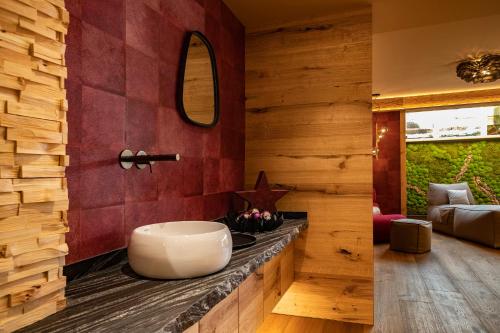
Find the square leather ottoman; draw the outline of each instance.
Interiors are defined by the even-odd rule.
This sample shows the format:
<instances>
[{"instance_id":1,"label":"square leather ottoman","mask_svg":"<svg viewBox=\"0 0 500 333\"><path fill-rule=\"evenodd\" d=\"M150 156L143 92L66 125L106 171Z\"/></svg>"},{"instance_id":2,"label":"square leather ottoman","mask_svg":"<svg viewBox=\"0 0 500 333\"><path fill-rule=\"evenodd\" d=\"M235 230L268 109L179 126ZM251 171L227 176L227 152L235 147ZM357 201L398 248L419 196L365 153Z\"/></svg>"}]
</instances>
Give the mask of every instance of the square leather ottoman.
<instances>
[{"instance_id":1,"label":"square leather ottoman","mask_svg":"<svg viewBox=\"0 0 500 333\"><path fill-rule=\"evenodd\" d=\"M404 219L391 220L391 225L390 248L392 250L413 253L423 253L431 251L432 223L428 221L404 218Z\"/></svg>"}]
</instances>

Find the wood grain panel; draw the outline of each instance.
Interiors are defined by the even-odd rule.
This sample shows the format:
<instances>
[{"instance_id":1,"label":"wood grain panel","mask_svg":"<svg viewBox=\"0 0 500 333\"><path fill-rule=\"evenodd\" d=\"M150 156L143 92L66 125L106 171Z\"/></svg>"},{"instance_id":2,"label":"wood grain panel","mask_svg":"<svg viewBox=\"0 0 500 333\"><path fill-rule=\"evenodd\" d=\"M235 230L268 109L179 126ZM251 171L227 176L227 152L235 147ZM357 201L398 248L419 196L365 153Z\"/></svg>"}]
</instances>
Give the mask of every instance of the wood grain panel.
<instances>
[{"instance_id":1,"label":"wood grain panel","mask_svg":"<svg viewBox=\"0 0 500 333\"><path fill-rule=\"evenodd\" d=\"M266 319L263 324L257 332L258 333L305 333L303 332L312 333L368 333L372 332L371 327L367 325L348 323L337 321L302 317L276 314L271 314ZM403 331L398 331L399 333Z\"/></svg>"},{"instance_id":2,"label":"wood grain panel","mask_svg":"<svg viewBox=\"0 0 500 333\"><path fill-rule=\"evenodd\" d=\"M246 160L245 184L251 188L259 171L265 170L270 182L292 190L279 204L279 209L291 211L308 211L309 230L296 241L295 263L296 277L306 276L311 286L348 285L361 292L343 298L338 288L322 288L323 304L317 307L307 303L319 296L312 288L294 288L295 282L287 294L295 289L295 295L304 294L293 298L295 304L281 307L281 313L344 320L370 324L373 320L373 256L371 207L372 203L371 108L371 9L362 9L332 17L297 23L249 33L246 42ZM269 294L266 308L266 285L264 303L267 311L276 298ZM341 303L343 309L357 309L343 314L334 306ZM309 310L297 312L297 308Z\"/></svg>"},{"instance_id":3,"label":"wood grain panel","mask_svg":"<svg viewBox=\"0 0 500 333\"><path fill-rule=\"evenodd\" d=\"M65 306L64 289L67 281L62 274L63 258L69 251L63 234L68 231L67 222L68 195L64 173L69 160L66 156L67 131L66 116L67 106L64 80L68 75L64 65L65 37L70 17L64 6L64 0L1 0L0 5L0 221L0 331L10 332L50 315Z\"/></svg>"},{"instance_id":4,"label":"wood grain panel","mask_svg":"<svg viewBox=\"0 0 500 333\"><path fill-rule=\"evenodd\" d=\"M238 332L238 293L237 291L230 294L222 301L210 310L199 322L199 333L231 333Z\"/></svg>"},{"instance_id":5,"label":"wood grain panel","mask_svg":"<svg viewBox=\"0 0 500 333\"><path fill-rule=\"evenodd\" d=\"M263 275L259 272L255 272L248 277L238 288L239 298L239 333L254 333L264 320L264 310L263 279Z\"/></svg>"},{"instance_id":6,"label":"wood grain panel","mask_svg":"<svg viewBox=\"0 0 500 333\"><path fill-rule=\"evenodd\" d=\"M282 253L281 261L280 266L280 283L281 295L284 295L288 288L290 287L294 280L294 242L293 242L285 248Z\"/></svg>"},{"instance_id":7,"label":"wood grain panel","mask_svg":"<svg viewBox=\"0 0 500 333\"><path fill-rule=\"evenodd\" d=\"M331 277L325 278L321 278L305 276L298 276L286 293L273 310L274 313L317 318L350 322L365 324L371 324L372 317L373 291L373 285L371 280L364 280L357 278L349 279L342 276L336 279Z\"/></svg>"},{"instance_id":8,"label":"wood grain panel","mask_svg":"<svg viewBox=\"0 0 500 333\"><path fill-rule=\"evenodd\" d=\"M268 262L264 265L263 272L264 277L263 279L264 317L271 313L274 307L278 302L281 297L281 271L280 264L282 252L280 254L274 257Z\"/></svg>"}]
</instances>

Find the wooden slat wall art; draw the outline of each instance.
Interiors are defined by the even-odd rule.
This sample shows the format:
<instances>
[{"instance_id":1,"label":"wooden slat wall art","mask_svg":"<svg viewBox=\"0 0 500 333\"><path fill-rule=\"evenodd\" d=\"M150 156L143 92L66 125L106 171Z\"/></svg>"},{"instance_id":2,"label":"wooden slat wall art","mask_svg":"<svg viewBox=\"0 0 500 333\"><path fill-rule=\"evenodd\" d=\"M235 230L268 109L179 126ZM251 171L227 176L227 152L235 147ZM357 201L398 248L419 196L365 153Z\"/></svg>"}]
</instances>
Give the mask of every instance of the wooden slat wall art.
<instances>
[{"instance_id":1,"label":"wooden slat wall art","mask_svg":"<svg viewBox=\"0 0 500 333\"><path fill-rule=\"evenodd\" d=\"M265 170L271 182L293 190L279 202L279 209L289 211L308 211L309 229L296 241L295 262L295 281L273 311L290 315L339 320L369 324L373 322L372 182L371 41L371 9L362 9L312 21L295 23L274 28L249 32L246 41L246 161L245 184L251 188L259 170Z\"/></svg>"},{"instance_id":2,"label":"wooden slat wall art","mask_svg":"<svg viewBox=\"0 0 500 333\"><path fill-rule=\"evenodd\" d=\"M67 221L68 195L65 168L70 161L65 151L68 135L66 117L67 106L64 82L67 75L64 58L65 48L65 37L70 17L64 6L64 0L0 0L0 332L9 332L30 324L57 311L65 306L64 288L67 282L62 272L65 256L69 251L64 237L68 229Z\"/></svg>"},{"instance_id":3,"label":"wooden slat wall art","mask_svg":"<svg viewBox=\"0 0 500 333\"><path fill-rule=\"evenodd\" d=\"M448 93L412 96L405 96L389 98L373 98L373 112L383 112L409 110L423 110L431 108L445 108L475 105L488 105L500 103L500 89L485 89L481 90L474 90Z\"/></svg>"}]
</instances>

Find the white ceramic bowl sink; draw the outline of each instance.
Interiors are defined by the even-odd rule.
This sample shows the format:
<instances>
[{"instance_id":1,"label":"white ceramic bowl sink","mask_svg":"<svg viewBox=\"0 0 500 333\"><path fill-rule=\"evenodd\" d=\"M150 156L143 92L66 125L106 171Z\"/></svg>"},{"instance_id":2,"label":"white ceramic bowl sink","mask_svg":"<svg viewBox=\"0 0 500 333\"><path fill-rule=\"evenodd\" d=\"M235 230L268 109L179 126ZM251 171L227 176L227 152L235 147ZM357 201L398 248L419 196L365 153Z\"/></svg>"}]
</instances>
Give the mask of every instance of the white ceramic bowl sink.
<instances>
[{"instance_id":1,"label":"white ceramic bowl sink","mask_svg":"<svg viewBox=\"0 0 500 333\"><path fill-rule=\"evenodd\" d=\"M226 225L217 222L197 221L179 221L154 224L143 226L135 229L132 233L128 250L129 264L135 272L146 277L162 279L182 279L207 275L223 269L229 262L232 252L232 240L230 232Z\"/></svg>"}]
</instances>

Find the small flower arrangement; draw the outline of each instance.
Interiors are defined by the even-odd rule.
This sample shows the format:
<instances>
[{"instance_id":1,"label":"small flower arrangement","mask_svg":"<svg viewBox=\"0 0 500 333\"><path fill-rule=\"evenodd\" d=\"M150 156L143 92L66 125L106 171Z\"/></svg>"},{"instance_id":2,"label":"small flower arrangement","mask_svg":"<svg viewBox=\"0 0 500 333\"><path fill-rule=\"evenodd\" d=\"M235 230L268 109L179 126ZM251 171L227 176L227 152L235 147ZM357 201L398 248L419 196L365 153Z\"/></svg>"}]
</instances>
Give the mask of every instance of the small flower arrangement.
<instances>
[{"instance_id":1,"label":"small flower arrangement","mask_svg":"<svg viewBox=\"0 0 500 333\"><path fill-rule=\"evenodd\" d=\"M283 216L277 213L272 213L266 210L262 211L256 208L254 208L243 212L239 214L229 214L225 219L226 224L228 225L230 229L240 232L247 232L251 233L260 232L270 231L274 230L283 224Z\"/></svg>"}]
</instances>

